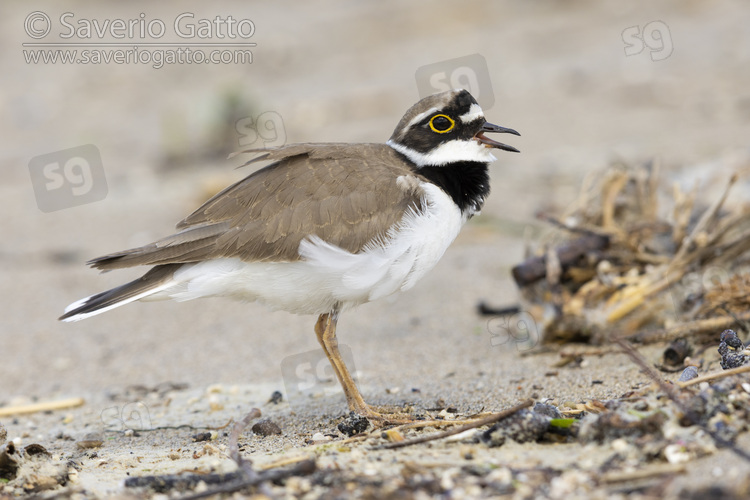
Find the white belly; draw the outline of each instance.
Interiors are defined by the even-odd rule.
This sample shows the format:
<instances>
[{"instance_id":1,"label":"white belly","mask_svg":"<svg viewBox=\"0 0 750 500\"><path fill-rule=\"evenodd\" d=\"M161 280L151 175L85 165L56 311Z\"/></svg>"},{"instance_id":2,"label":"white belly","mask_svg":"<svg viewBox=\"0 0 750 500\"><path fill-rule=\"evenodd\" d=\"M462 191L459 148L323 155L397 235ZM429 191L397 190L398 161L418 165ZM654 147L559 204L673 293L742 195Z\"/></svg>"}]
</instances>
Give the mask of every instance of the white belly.
<instances>
[{"instance_id":1,"label":"white belly","mask_svg":"<svg viewBox=\"0 0 750 500\"><path fill-rule=\"evenodd\" d=\"M374 240L360 253L354 254L314 237L304 240L300 246L301 261L261 263L244 262L236 258L218 259L185 266L176 272L174 277L175 285L151 297L184 300L210 296L228 296L246 300L262 302L273 308L297 313L322 314L331 311L335 305L346 308L377 299L401 290L409 289L428 271L433 268L458 233L466 218L447 194L433 184L423 182L426 209L421 213L411 213L388 233L388 246Z\"/></svg>"}]
</instances>

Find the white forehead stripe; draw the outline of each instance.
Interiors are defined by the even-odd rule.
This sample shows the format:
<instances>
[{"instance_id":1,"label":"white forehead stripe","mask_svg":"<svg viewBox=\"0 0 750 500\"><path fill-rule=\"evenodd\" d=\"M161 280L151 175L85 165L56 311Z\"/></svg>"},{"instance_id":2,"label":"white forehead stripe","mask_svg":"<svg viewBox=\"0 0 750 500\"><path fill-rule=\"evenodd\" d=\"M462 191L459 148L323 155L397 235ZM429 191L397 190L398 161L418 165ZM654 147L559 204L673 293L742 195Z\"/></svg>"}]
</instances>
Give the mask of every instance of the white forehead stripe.
<instances>
[{"instance_id":1,"label":"white forehead stripe","mask_svg":"<svg viewBox=\"0 0 750 500\"><path fill-rule=\"evenodd\" d=\"M459 119L464 123L468 123L473 121L479 118L484 118L483 110L481 108L478 104L475 103L471 105L469 111L465 114L460 116Z\"/></svg>"},{"instance_id":2,"label":"white forehead stripe","mask_svg":"<svg viewBox=\"0 0 750 500\"><path fill-rule=\"evenodd\" d=\"M415 118L411 120L407 126L407 128L409 128L418 123L422 121L423 119L437 111L439 109L434 107L416 116Z\"/></svg>"}]
</instances>

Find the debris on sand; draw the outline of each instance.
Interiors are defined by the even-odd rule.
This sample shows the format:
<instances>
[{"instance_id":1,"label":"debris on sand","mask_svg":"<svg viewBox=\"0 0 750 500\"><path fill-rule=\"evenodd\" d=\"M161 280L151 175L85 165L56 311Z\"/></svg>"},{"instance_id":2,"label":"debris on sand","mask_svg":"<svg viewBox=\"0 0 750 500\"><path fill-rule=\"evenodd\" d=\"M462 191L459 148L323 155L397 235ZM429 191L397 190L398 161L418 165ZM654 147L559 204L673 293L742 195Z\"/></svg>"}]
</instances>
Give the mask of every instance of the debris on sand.
<instances>
[{"instance_id":1,"label":"debris on sand","mask_svg":"<svg viewBox=\"0 0 750 500\"><path fill-rule=\"evenodd\" d=\"M693 379L698 377L698 369L694 366L687 366L681 374L678 380L680 382L685 382Z\"/></svg>"},{"instance_id":2,"label":"debris on sand","mask_svg":"<svg viewBox=\"0 0 750 500\"><path fill-rule=\"evenodd\" d=\"M667 371L678 371L685 367L685 361L693 352L693 348L690 344L687 339L679 338L669 344L663 353L662 370Z\"/></svg>"},{"instance_id":3,"label":"debris on sand","mask_svg":"<svg viewBox=\"0 0 750 500\"><path fill-rule=\"evenodd\" d=\"M549 429L552 418L542 413L533 410L525 409L516 413L497 423L489 429L480 435L480 440L491 447L500 446L504 444L508 438L520 443L539 441Z\"/></svg>"},{"instance_id":4,"label":"debris on sand","mask_svg":"<svg viewBox=\"0 0 750 500\"><path fill-rule=\"evenodd\" d=\"M355 413L353 410L348 415L345 420L338 424L337 428L341 433L351 437L357 434L363 433L370 425L368 419Z\"/></svg>"},{"instance_id":5,"label":"debris on sand","mask_svg":"<svg viewBox=\"0 0 750 500\"><path fill-rule=\"evenodd\" d=\"M720 343L718 349L721 359L720 364L723 369L728 369L737 368L744 365L748 362L749 357L744 345L737 335L735 331L727 328L720 336Z\"/></svg>"},{"instance_id":6,"label":"debris on sand","mask_svg":"<svg viewBox=\"0 0 750 500\"><path fill-rule=\"evenodd\" d=\"M282 431L279 425L269 419L263 419L254 424L251 429L253 433L260 436L281 435Z\"/></svg>"},{"instance_id":7,"label":"debris on sand","mask_svg":"<svg viewBox=\"0 0 750 500\"><path fill-rule=\"evenodd\" d=\"M268 401L268 403L276 405L283 401L283 395L280 391L276 390L278 391L274 391Z\"/></svg>"},{"instance_id":8,"label":"debris on sand","mask_svg":"<svg viewBox=\"0 0 750 500\"><path fill-rule=\"evenodd\" d=\"M750 249L750 206L725 207L725 201L738 176L732 176L721 195L707 208L699 209L697 188L687 193L674 186L670 206L660 206L660 184L657 164L616 165L587 179L574 206L558 216L542 216L555 227L542 242L538 251L512 270L521 294L521 309L532 315L544 343L582 341L598 345L606 344L613 336L631 336L633 340L647 342L701 336L700 343L718 329L734 327L746 317L750 304L746 290L749 277L743 274L742 258Z\"/></svg>"},{"instance_id":9,"label":"debris on sand","mask_svg":"<svg viewBox=\"0 0 750 500\"><path fill-rule=\"evenodd\" d=\"M11 441L0 447L0 496L7 494L13 496L38 493L56 488L67 483L72 472L68 463L53 459L52 455L42 446L38 444L32 444L22 448L18 447Z\"/></svg>"}]
</instances>

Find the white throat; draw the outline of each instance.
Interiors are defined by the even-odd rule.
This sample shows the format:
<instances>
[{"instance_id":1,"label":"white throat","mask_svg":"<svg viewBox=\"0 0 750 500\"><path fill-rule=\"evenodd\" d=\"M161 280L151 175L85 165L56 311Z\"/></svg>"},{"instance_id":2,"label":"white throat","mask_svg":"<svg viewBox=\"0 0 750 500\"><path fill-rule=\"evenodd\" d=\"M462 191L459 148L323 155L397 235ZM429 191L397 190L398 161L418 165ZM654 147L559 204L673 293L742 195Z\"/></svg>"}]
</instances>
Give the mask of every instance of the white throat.
<instances>
[{"instance_id":1,"label":"white throat","mask_svg":"<svg viewBox=\"0 0 750 500\"><path fill-rule=\"evenodd\" d=\"M488 163L497 160L492 153L491 149L478 142L477 140L472 139L470 140L452 140L444 143L427 153L418 152L401 144L389 140L385 143L398 152L404 155L418 166L440 166L449 163L464 161L468 161Z\"/></svg>"}]
</instances>

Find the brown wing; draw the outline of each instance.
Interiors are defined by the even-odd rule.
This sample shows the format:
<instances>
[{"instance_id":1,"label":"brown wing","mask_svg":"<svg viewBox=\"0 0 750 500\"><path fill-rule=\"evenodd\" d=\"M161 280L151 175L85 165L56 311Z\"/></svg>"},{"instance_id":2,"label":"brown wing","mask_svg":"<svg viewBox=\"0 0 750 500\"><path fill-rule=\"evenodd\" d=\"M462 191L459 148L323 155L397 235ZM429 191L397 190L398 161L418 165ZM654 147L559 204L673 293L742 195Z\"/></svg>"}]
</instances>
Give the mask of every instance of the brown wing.
<instances>
[{"instance_id":1,"label":"brown wing","mask_svg":"<svg viewBox=\"0 0 750 500\"><path fill-rule=\"evenodd\" d=\"M302 239L313 235L351 252L358 252L373 239L384 236L388 229L399 222L407 210L422 210L421 192L416 182L397 182L399 176L413 176L412 172L389 146L378 144L298 144L271 150L248 150L264 154L248 162L271 160L276 162L254 173L222 191L177 225L180 232L149 245L104 256L88 262L94 267L105 270L140 265L155 265L193 262L220 257L238 257L246 261L294 261L299 259L298 248Z\"/></svg>"}]
</instances>

